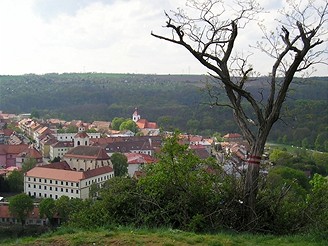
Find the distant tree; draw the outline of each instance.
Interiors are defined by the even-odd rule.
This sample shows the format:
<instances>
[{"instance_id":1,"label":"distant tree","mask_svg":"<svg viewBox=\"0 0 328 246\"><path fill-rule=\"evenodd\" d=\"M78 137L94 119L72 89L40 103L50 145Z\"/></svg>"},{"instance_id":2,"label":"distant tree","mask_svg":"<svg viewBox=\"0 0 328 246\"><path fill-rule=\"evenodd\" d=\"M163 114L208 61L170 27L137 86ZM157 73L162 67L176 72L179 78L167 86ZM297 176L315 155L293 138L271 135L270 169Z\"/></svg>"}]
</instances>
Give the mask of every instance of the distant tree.
<instances>
[{"instance_id":1,"label":"distant tree","mask_svg":"<svg viewBox=\"0 0 328 246\"><path fill-rule=\"evenodd\" d=\"M264 39L257 43L257 48L265 53L272 61L272 69L267 79L270 88L265 97L263 91L251 92L248 88L251 77L258 74L252 74L253 68L249 61L249 56L237 51L238 46L236 44L240 33L246 29L252 21L256 19L263 10L255 0L238 1L233 5L225 4L225 1L210 0L204 1L193 0L187 2L186 9L179 9L171 14L165 13L167 18L165 27L169 29L168 35L151 34L155 37L179 45L188 51L204 66L209 70L212 77L212 85L209 89L209 94L212 98L211 105L216 106L227 106L232 109L235 119L243 135L250 145L250 151L245 182L244 212L243 223L251 227L256 220L256 200L258 189L260 162L264 149L265 144L272 127L279 119L282 107L295 76L298 72L302 72L318 63L324 63L326 58L327 46L320 46L326 41L327 29L328 5L327 1L301 1L295 0L287 1L287 6L282 9L277 31L268 31L264 26L260 25ZM221 95L213 88L223 87L231 104L223 103L220 99Z\"/></svg>"},{"instance_id":2,"label":"distant tree","mask_svg":"<svg viewBox=\"0 0 328 246\"><path fill-rule=\"evenodd\" d=\"M127 158L124 154L120 153L114 153L111 157L112 165L113 163L114 172L114 176L117 177L126 176L128 172L128 162Z\"/></svg>"},{"instance_id":3,"label":"distant tree","mask_svg":"<svg viewBox=\"0 0 328 246\"><path fill-rule=\"evenodd\" d=\"M96 129L92 128L90 129L89 129L85 132L90 133L98 133L98 131Z\"/></svg>"},{"instance_id":4,"label":"distant tree","mask_svg":"<svg viewBox=\"0 0 328 246\"><path fill-rule=\"evenodd\" d=\"M83 209L84 203L83 205L83 200L76 198L71 199L67 196L61 196L59 199L55 200L55 210L58 214L62 223L64 223L68 221L70 216L74 213L76 213Z\"/></svg>"},{"instance_id":5,"label":"distant tree","mask_svg":"<svg viewBox=\"0 0 328 246\"><path fill-rule=\"evenodd\" d=\"M199 131L200 123L198 120L194 119L191 119L187 121L187 127L189 132L193 134L197 132L198 129Z\"/></svg>"},{"instance_id":6,"label":"distant tree","mask_svg":"<svg viewBox=\"0 0 328 246\"><path fill-rule=\"evenodd\" d=\"M15 170L8 175L7 180L9 186L9 190L12 192L23 192L24 190L24 175L21 171Z\"/></svg>"},{"instance_id":7,"label":"distant tree","mask_svg":"<svg viewBox=\"0 0 328 246\"><path fill-rule=\"evenodd\" d=\"M59 199L55 200L55 209L58 214L60 218L61 222L66 222L68 220L70 212L71 207L70 206L70 200L68 196L61 196Z\"/></svg>"},{"instance_id":8,"label":"distant tree","mask_svg":"<svg viewBox=\"0 0 328 246\"><path fill-rule=\"evenodd\" d=\"M37 162L36 163L36 159L32 158L26 158L23 163L22 166L22 172L25 173L35 167Z\"/></svg>"},{"instance_id":9,"label":"distant tree","mask_svg":"<svg viewBox=\"0 0 328 246\"><path fill-rule=\"evenodd\" d=\"M89 198L94 199L92 198L97 198L99 190L100 190L99 184L95 183L92 183L89 190Z\"/></svg>"},{"instance_id":10,"label":"distant tree","mask_svg":"<svg viewBox=\"0 0 328 246\"><path fill-rule=\"evenodd\" d=\"M40 115L38 111L34 109L33 109L31 113L31 118L39 119L40 117Z\"/></svg>"},{"instance_id":11,"label":"distant tree","mask_svg":"<svg viewBox=\"0 0 328 246\"><path fill-rule=\"evenodd\" d=\"M53 163L60 162L61 160L62 159L58 156L57 157L53 157L55 158L49 162Z\"/></svg>"},{"instance_id":12,"label":"distant tree","mask_svg":"<svg viewBox=\"0 0 328 246\"><path fill-rule=\"evenodd\" d=\"M8 179L4 178L6 177L0 176L0 192L9 192L10 190L8 182Z\"/></svg>"},{"instance_id":13,"label":"distant tree","mask_svg":"<svg viewBox=\"0 0 328 246\"><path fill-rule=\"evenodd\" d=\"M319 133L315 141L315 148L320 151L328 151L328 129L325 130L327 131Z\"/></svg>"},{"instance_id":14,"label":"distant tree","mask_svg":"<svg viewBox=\"0 0 328 246\"><path fill-rule=\"evenodd\" d=\"M27 217L32 212L34 207L33 203L33 199L31 197L24 193L20 193L22 194L19 194L10 198L9 201L9 209L10 213L21 221L22 225L24 225Z\"/></svg>"},{"instance_id":15,"label":"distant tree","mask_svg":"<svg viewBox=\"0 0 328 246\"><path fill-rule=\"evenodd\" d=\"M285 164L291 160L293 156L292 155L290 152L284 151L279 149L275 149L270 153L269 157L270 161L275 162L273 163L278 164L280 165Z\"/></svg>"},{"instance_id":16,"label":"distant tree","mask_svg":"<svg viewBox=\"0 0 328 246\"><path fill-rule=\"evenodd\" d=\"M126 120L124 118L116 117L112 120L111 125L112 129L114 130L118 130L120 129L120 125Z\"/></svg>"},{"instance_id":17,"label":"distant tree","mask_svg":"<svg viewBox=\"0 0 328 246\"><path fill-rule=\"evenodd\" d=\"M125 120L124 123L123 121L119 128L120 131L127 130L129 130L135 133L137 133L138 129L138 128L136 124L132 119L127 119L129 120Z\"/></svg>"},{"instance_id":18,"label":"distant tree","mask_svg":"<svg viewBox=\"0 0 328 246\"><path fill-rule=\"evenodd\" d=\"M54 215L56 210L55 209L55 202L53 198L45 198L44 200L43 198L39 204L40 214L41 217L46 217L50 223L52 225L53 225L54 219Z\"/></svg>"}]
</instances>

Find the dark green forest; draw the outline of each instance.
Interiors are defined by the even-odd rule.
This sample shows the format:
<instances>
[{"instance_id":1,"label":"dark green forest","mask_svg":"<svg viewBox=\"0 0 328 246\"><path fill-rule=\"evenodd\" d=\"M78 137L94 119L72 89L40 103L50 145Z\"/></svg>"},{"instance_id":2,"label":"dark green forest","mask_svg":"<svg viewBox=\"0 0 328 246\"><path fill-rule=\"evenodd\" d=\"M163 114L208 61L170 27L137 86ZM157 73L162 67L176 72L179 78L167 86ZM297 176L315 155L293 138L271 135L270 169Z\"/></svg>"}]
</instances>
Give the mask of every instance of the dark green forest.
<instances>
[{"instance_id":1,"label":"dark green forest","mask_svg":"<svg viewBox=\"0 0 328 246\"><path fill-rule=\"evenodd\" d=\"M43 118L50 118L55 117L67 120L80 119L89 122L96 120L103 120L110 121L115 117L129 118L133 112L135 107L138 107L142 118L157 122L163 129L168 130L178 128L185 132L211 135L215 132L225 133L239 131L233 119L231 109L227 107L214 107L209 104L211 100L207 90L209 84L213 84L209 76L201 75L152 75L130 74L68 73L66 74L52 74L38 75L32 74L17 76L0 76L0 111L12 113L21 113L36 112ZM313 77L304 79L296 78L291 88L279 121L275 125L268 139L272 141L327 151L328 147L328 77ZM250 81L247 89L264 100L269 86L265 77ZM218 96L219 100L222 104L227 102L223 88L215 87L210 90Z\"/></svg>"}]
</instances>

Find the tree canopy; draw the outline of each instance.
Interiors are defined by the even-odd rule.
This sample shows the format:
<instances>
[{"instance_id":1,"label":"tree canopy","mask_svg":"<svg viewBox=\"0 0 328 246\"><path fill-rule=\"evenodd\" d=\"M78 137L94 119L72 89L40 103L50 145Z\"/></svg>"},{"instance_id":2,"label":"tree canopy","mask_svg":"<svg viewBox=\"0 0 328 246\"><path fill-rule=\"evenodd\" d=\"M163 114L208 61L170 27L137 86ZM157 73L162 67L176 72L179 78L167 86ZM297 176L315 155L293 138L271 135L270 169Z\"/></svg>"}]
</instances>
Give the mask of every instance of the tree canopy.
<instances>
[{"instance_id":1,"label":"tree canopy","mask_svg":"<svg viewBox=\"0 0 328 246\"><path fill-rule=\"evenodd\" d=\"M26 224L25 223L25 221L28 216L33 210L34 206L33 204L33 200L31 197L24 193L20 193L22 194L19 194L10 198L9 203L9 209L10 213L21 221L22 225Z\"/></svg>"}]
</instances>

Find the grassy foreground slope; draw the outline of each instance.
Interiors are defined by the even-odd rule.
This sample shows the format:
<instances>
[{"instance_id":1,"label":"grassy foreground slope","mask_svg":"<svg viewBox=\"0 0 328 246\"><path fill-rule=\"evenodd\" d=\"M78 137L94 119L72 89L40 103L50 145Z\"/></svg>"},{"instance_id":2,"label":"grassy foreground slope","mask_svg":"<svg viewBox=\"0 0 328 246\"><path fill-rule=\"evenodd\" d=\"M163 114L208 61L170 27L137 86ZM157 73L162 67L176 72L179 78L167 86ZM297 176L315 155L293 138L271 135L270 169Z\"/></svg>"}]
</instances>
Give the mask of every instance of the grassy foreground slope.
<instances>
[{"instance_id":1,"label":"grassy foreground slope","mask_svg":"<svg viewBox=\"0 0 328 246\"><path fill-rule=\"evenodd\" d=\"M213 235L205 234L197 234L168 229L158 230L153 230L131 229L127 228L111 230L111 229L82 230L65 228L52 233L45 234L37 238L30 237L4 241L0 242L1 245L51 245L55 246L78 245L156 245L171 246L180 245L218 245L216 246L251 245L257 246L264 245L277 245L281 246L288 245L302 246L309 245L327 245L325 241L319 241L309 236L285 236L281 237L277 236L267 235L235 234L222 233Z\"/></svg>"}]
</instances>

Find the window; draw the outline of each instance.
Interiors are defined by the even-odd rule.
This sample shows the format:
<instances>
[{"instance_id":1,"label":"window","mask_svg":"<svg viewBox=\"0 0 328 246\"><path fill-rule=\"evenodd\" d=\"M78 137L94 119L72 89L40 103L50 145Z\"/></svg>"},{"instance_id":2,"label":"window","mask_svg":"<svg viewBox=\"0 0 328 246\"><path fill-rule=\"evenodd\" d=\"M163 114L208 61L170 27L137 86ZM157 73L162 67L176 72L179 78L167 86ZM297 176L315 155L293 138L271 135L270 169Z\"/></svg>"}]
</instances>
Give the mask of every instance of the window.
<instances>
[{"instance_id":1,"label":"window","mask_svg":"<svg viewBox=\"0 0 328 246\"><path fill-rule=\"evenodd\" d=\"M63 188L61 188L61 192L63 192Z\"/></svg>"},{"instance_id":2,"label":"window","mask_svg":"<svg viewBox=\"0 0 328 246\"><path fill-rule=\"evenodd\" d=\"M30 181L30 177L29 176L28 181Z\"/></svg>"},{"instance_id":3,"label":"window","mask_svg":"<svg viewBox=\"0 0 328 246\"><path fill-rule=\"evenodd\" d=\"M41 179L39 179L39 182L41 182Z\"/></svg>"},{"instance_id":4,"label":"window","mask_svg":"<svg viewBox=\"0 0 328 246\"><path fill-rule=\"evenodd\" d=\"M66 186L68 186L68 182L66 182Z\"/></svg>"},{"instance_id":5,"label":"window","mask_svg":"<svg viewBox=\"0 0 328 246\"><path fill-rule=\"evenodd\" d=\"M68 193L68 189L66 189L67 194Z\"/></svg>"},{"instance_id":6,"label":"window","mask_svg":"<svg viewBox=\"0 0 328 246\"><path fill-rule=\"evenodd\" d=\"M59 188L55 187L55 191L58 191L58 189Z\"/></svg>"},{"instance_id":7,"label":"window","mask_svg":"<svg viewBox=\"0 0 328 246\"><path fill-rule=\"evenodd\" d=\"M33 188L36 188L36 185L33 185Z\"/></svg>"},{"instance_id":8,"label":"window","mask_svg":"<svg viewBox=\"0 0 328 246\"><path fill-rule=\"evenodd\" d=\"M45 178L44 183L47 183L47 180Z\"/></svg>"},{"instance_id":9,"label":"window","mask_svg":"<svg viewBox=\"0 0 328 246\"><path fill-rule=\"evenodd\" d=\"M58 195L55 195L55 199L58 199Z\"/></svg>"},{"instance_id":10,"label":"window","mask_svg":"<svg viewBox=\"0 0 328 246\"><path fill-rule=\"evenodd\" d=\"M36 178L34 178L34 181L36 181Z\"/></svg>"},{"instance_id":11,"label":"window","mask_svg":"<svg viewBox=\"0 0 328 246\"><path fill-rule=\"evenodd\" d=\"M71 189L71 193L73 193L73 189Z\"/></svg>"},{"instance_id":12,"label":"window","mask_svg":"<svg viewBox=\"0 0 328 246\"><path fill-rule=\"evenodd\" d=\"M49 187L50 190L52 190L52 187Z\"/></svg>"},{"instance_id":13,"label":"window","mask_svg":"<svg viewBox=\"0 0 328 246\"><path fill-rule=\"evenodd\" d=\"M30 188L30 184L28 184L29 189Z\"/></svg>"},{"instance_id":14,"label":"window","mask_svg":"<svg viewBox=\"0 0 328 246\"><path fill-rule=\"evenodd\" d=\"M76 194L80 193L79 192L79 190L76 190Z\"/></svg>"},{"instance_id":15,"label":"window","mask_svg":"<svg viewBox=\"0 0 328 246\"><path fill-rule=\"evenodd\" d=\"M56 179L55 184L58 184L58 181Z\"/></svg>"},{"instance_id":16,"label":"window","mask_svg":"<svg viewBox=\"0 0 328 246\"><path fill-rule=\"evenodd\" d=\"M39 185L39 189L41 189L41 185Z\"/></svg>"},{"instance_id":17,"label":"window","mask_svg":"<svg viewBox=\"0 0 328 246\"><path fill-rule=\"evenodd\" d=\"M71 186L73 186L73 182L71 182Z\"/></svg>"},{"instance_id":18,"label":"window","mask_svg":"<svg viewBox=\"0 0 328 246\"><path fill-rule=\"evenodd\" d=\"M39 193L39 197L41 197L41 193Z\"/></svg>"},{"instance_id":19,"label":"window","mask_svg":"<svg viewBox=\"0 0 328 246\"><path fill-rule=\"evenodd\" d=\"M61 181L61 185L63 185L63 181Z\"/></svg>"},{"instance_id":20,"label":"window","mask_svg":"<svg viewBox=\"0 0 328 246\"><path fill-rule=\"evenodd\" d=\"M47 188L48 187L44 186L44 190L47 190Z\"/></svg>"},{"instance_id":21,"label":"window","mask_svg":"<svg viewBox=\"0 0 328 246\"><path fill-rule=\"evenodd\" d=\"M52 180L48 181L51 183L49 184L52 184Z\"/></svg>"}]
</instances>

